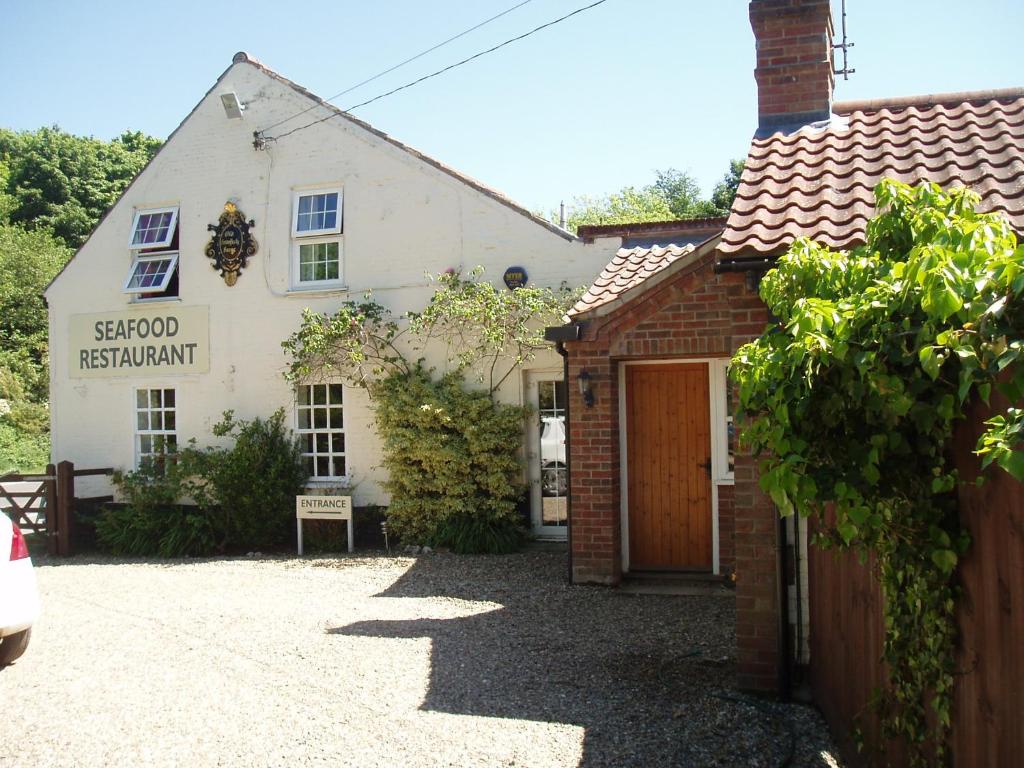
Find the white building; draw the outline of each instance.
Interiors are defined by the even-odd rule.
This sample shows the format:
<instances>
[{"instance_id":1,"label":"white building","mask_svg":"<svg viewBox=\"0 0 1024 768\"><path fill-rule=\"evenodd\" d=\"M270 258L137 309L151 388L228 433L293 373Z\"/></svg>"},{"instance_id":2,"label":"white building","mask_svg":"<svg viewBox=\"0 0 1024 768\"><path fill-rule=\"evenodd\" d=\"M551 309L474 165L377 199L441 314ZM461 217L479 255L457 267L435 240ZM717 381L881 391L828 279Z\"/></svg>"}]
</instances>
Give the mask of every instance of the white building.
<instances>
[{"instance_id":1,"label":"white building","mask_svg":"<svg viewBox=\"0 0 1024 768\"><path fill-rule=\"evenodd\" d=\"M287 363L280 343L298 328L304 307L325 313L369 291L396 314L424 307L433 290L425 275L480 265L498 286L509 266L524 267L530 282L541 286L588 285L616 251L618 238L587 245L497 193L326 104L307 91L240 53L127 190L46 292L50 313L53 458L82 466L132 468L160 436L180 444L195 436L201 446L215 441L209 429L228 408L241 418L264 417L285 406L306 447L313 483L351 481L355 506L388 503L381 486L380 449L365 391L317 384L295 388L282 377ZM502 387L501 400L539 405L538 415L523 429L536 531L559 536L565 525L545 526L541 513L547 492L547 523L565 521L561 482L542 482L542 459L549 469L565 459L556 444L563 414L562 360L550 350ZM257 248L231 286L206 254L211 231L229 203L249 222ZM257 149L253 131L276 135L325 117L329 118ZM542 430L557 421L542 442Z\"/></svg>"}]
</instances>

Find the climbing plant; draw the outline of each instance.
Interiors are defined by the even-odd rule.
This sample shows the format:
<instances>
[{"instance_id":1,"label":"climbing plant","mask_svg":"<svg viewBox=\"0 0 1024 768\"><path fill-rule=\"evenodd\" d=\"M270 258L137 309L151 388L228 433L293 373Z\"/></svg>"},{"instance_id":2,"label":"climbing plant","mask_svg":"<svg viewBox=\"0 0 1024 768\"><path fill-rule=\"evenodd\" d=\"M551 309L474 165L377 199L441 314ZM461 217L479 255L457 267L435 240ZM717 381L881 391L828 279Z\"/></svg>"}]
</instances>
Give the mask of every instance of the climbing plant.
<instances>
[{"instance_id":1,"label":"climbing plant","mask_svg":"<svg viewBox=\"0 0 1024 768\"><path fill-rule=\"evenodd\" d=\"M929 182L912 187L886 179L874 190L879 214L867 225L866 244L849 252L835 252L807 240L798 240L761 282L760 294L777 320L761 337L737 350L731 369L745 423L743 438L760 458L760 483L783 514L824 515L826 503L834 509L835 523L822 542L875 555L884 601L884 657L892 683L878 701L885 737L904 739L914 764L945 763L954 675L956 585L953 574L970 541L960 524L954 494L958 479L948 456L953 429L970 397L987 401L994 386L1016 403L1024 393L1024 366L1016 365L1024 343L1024 251L1002 215L976 213L977 195L963 188L946 191ZM1024 480L1020 409L1011 408L990 420L975 452Z\"/></svg>"},{"instance_id":2,"label":"climbing plant","mask_svg":"<svg viewBox=\"0 0 1024 768\"><path fill-rule=\"evenodd\" d=\"M397 317L371 296L343 303L333 315L305 311L300 328L283 344L291 360L288 377L299 380L333 375L368 391L383 445L383 465L390 475L383 485L392 498L387 512L389 529L410 543L446 546L458 552L506 552L518 548L524 537L516 508L523 493L520 449L526 409L497 401L496 392L520 366L545 347L543 328L559 321L573 295L568 291L525 286L512 291L486 283L479 268L465 277L452 269L432 279L435 290L423 310ZM444 362L446 371L439 374L424 365L426 355Z\"/></svg>"}]
</instances>

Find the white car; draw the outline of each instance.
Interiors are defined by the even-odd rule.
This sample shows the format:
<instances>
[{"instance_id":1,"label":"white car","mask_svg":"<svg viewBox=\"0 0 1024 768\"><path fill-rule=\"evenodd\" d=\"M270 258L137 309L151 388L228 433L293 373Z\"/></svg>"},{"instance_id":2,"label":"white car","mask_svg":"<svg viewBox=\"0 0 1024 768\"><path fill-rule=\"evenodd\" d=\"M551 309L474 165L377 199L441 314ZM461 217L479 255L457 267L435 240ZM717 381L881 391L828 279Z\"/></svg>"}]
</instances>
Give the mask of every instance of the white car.
<instances>
[{"instance_id":1,"label":"white car","mask_svg":"<svg viewBox=\"0 0 1024 768\"><path fill-rule=\"evenodd\" d=\"M39 614L40 606L35 576L25 539L19 528L11 522L7 515L0 512L0 667L6 666L22 656L28 645L32 626Z\"/></svg>"},{"instance_id":2,"label":"white car","mask_svg":"<svg viewBox=\"0 0 1024 768\"><path fill-rule=\"evenodd\" d=\"M540 440L541 466L541 484L543 496L565 496L567 492L566 437L564 421L564 416L542 418L542 431Z\"/></svg>"}]
</instances>

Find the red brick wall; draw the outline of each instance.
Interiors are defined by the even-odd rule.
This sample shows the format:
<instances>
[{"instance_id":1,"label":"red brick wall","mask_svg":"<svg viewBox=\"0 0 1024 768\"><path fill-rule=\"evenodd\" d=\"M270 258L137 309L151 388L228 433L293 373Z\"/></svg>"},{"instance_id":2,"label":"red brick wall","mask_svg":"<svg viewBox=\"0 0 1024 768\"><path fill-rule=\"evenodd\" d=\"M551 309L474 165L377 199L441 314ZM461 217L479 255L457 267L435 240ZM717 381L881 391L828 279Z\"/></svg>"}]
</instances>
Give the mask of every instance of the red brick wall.
<instances>
[{"instance_id":1,"label":"red brick wall","mask_svg":"<svg viewBox=\"0 0 1024 768\"><path fill-rule=\"evenodd\" d=\"M567 343L570 382L571 530L573 580L578 583L618 584L622 576L621 539L618 362L630 360L701 357L729 357L744 342L760 334L769 318L765 306L745 284L745 275L738 273L714 274L712 254L708 254L606 316L589 320L580 341ZM740 684L747 689L774 690L777 684L776 529L774 508L758 488L754 459L737 455L735 487L719 486L719 550L721 572L737 571L737 641ZM584 368L589 373L595 405L586 407L574 382Z\"/></svg>"}]
</instances>

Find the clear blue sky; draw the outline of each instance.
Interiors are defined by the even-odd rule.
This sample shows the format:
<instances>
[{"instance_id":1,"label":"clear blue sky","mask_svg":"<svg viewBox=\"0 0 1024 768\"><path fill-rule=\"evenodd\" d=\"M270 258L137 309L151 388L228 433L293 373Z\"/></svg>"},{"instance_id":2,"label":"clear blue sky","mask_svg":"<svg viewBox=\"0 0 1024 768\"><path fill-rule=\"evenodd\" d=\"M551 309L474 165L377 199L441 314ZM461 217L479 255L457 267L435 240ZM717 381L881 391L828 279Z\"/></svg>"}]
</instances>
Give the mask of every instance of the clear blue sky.
<instances>
[{"instance_id":1,"label":"clear blue sky","mask_svg":"<svg viewBox=\"0 0 1024 768\"><path fill-rule=\"evenodd\" d=\"M673 167L691 172L706 191L724 174L728 159L744 155L755 125L754 49L745 0L609 0L602 5L475 62L354 113L380 129L506 193L529 208L552 211L560 199L611 192L627 184L649 184L655 170ZM0 52L0 126L27 130L54 123L73 133L109 138L130 127L163 138L171 132L241 50L325 98L515 4L516 0L354 0L226 3L209 0L140 3L115 0L0 0L3 30ZM837 100L1024 86L1024 0L847 0L853 76L837 83ZM590 0L534 0L499 20L339 100L344 108L586 5Z\"/></svg>"}]
</instances>

